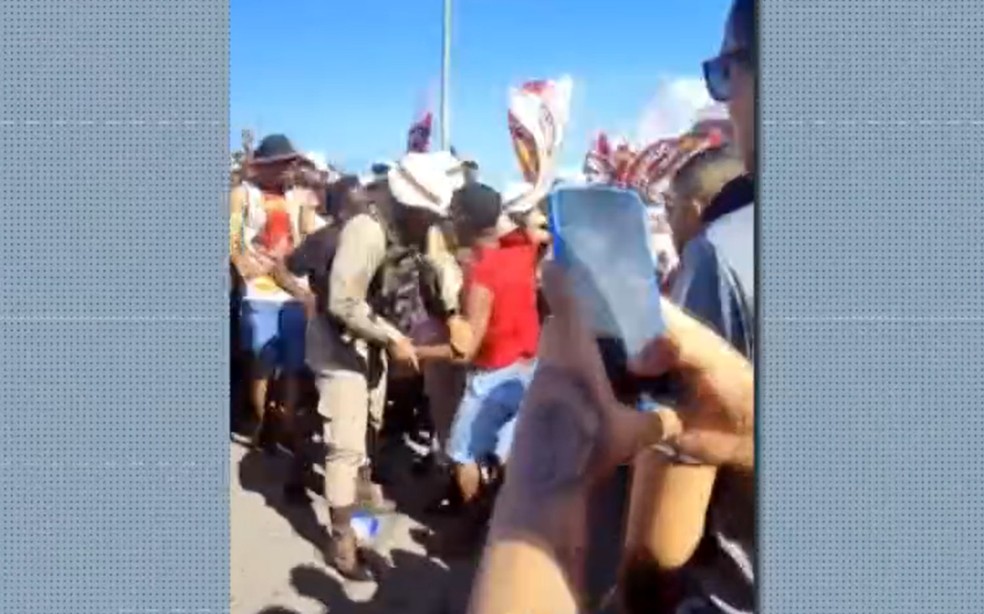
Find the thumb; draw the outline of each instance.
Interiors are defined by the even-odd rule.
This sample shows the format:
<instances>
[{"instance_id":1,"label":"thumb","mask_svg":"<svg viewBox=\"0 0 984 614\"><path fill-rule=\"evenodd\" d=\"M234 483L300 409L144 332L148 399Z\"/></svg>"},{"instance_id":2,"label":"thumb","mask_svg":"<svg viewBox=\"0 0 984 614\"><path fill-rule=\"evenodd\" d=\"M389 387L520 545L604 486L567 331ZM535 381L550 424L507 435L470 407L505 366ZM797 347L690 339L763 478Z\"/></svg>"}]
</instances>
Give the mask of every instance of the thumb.
<instances>
[{"instance_id":1,"label":"thumb","mask_svg":"<svg viewBox=\"0 0 984 614\"><path fill-rule=\"evenodd\" d=\"M545 264L543 270L543 288L552 313L545 324L538 354L540 363L569 369L581 376L604 407L608 407L614 397L594 334L578 304L574 287L569 276L561 266L551 262Z\"/></svg>"},{"instance_id":2,"label":"thumb","mask_svg":"<svg viewBox=\"0 0 984 614\"><path fill-rule=\"evenodd\" d=\"M570 368L584 367L583 358L593 352L597 356L596 342L584 319L578 304L573 285L568 275L562 267L552 262L546 262L543 267L542 276L543 291L550 309L550 316L543 330L540 359L546 363L566 366Z\"/></svg>"}]
</instances>

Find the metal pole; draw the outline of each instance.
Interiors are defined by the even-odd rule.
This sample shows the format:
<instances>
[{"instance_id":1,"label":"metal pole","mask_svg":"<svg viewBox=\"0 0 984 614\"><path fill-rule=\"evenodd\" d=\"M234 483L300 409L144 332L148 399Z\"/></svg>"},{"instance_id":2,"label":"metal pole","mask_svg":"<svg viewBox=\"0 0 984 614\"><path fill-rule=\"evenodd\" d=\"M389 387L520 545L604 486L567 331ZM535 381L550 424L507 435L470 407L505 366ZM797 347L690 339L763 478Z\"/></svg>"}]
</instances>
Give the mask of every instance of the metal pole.
<instances>
[{"instance_id":1,"label":"metal pole","mask_svg":"<svg viewBox=\"0 0 984 614\"><path fill-rule=\"evenodd\" d=\"M441 115L440 119L441 129L441 147L446 150L450 148L450 120L449 116L450 88L451 39L452 19L452 0L444 0L443 40L442 45L441 100Z\"/></svg>"}]
</instances>

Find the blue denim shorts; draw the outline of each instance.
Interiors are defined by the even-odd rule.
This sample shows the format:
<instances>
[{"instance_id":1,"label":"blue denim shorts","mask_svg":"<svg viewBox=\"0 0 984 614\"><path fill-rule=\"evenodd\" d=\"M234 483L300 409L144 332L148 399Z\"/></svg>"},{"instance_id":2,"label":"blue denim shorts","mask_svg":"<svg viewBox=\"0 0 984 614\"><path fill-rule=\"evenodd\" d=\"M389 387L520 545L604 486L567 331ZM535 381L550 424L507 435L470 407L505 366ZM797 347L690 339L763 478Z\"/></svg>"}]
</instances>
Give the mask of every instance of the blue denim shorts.
<instances>
[{"instance_id":1,"label":"blue denim shorts","mask_svg":"<svg viewBox=\"0 0 984 614\"><path fill-rule=\"evenodd\" d=\"M456 463L471 463L489 454L495 454L501 463L506 461L512 442L515 425L521 403L532 379L535 363L531 361L521 361L500 369L473 371L468 374L466 386L452 424L447 446L447 454Z\"/></svg>"},{"instance_id":2,"label":"blue denim shorts","mask_svg":"<svg viewBox=\"0 0 984 614\"><path fill-rule=\"evenodd\" d=\"M241 316L240 322L243 347L248 349L266 372L271 372L278 368L288 374L296 374L305 368L305 349L306 317L303 307L299 302L293 301L283 303L248 299L242 301Z\"/></svg>"}]
</instances>

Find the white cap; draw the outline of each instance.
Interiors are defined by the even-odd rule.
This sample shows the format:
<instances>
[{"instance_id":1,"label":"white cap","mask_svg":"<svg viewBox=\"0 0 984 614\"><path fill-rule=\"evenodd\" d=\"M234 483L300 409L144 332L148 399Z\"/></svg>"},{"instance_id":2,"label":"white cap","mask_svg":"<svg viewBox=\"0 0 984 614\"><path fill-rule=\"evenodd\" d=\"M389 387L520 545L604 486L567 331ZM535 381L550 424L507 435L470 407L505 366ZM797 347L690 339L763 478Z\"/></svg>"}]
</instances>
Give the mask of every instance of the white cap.
<instances>
[{"instance_id":1,"label":"white cap","mask_svg":"<svg viewBox=\"0 0 984 614\"><path fill-rule=\"evenodd\" d=\"M447 216L455 183L449 172L448 158L438 153L419 153L413 152L407 154L389 169L388 175L389 187L395 199L406 206L424 209L443 217Z\"/></svg>"}]
</instances>

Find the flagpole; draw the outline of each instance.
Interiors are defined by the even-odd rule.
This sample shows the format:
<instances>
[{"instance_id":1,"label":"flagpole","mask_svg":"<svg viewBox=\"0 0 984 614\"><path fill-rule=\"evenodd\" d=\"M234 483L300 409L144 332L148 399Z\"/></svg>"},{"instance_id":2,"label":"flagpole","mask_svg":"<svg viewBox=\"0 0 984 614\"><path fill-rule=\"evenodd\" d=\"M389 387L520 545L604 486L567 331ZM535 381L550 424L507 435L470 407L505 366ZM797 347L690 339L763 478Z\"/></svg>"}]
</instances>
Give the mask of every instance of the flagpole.
<instances>
[{"instance_id":1,"label":"flagpole","mask_svg":"<svg viewBox=\"0 0 984 614\"><path fill-rule=\"evenodd\" d=\"M450 120L449 116L451 45L451 34L452 0L444 0L443 38L442 45L441 99L440 119L441 129L441 147L445 150L450 149Z\"/></svg>"}]
</instances>

